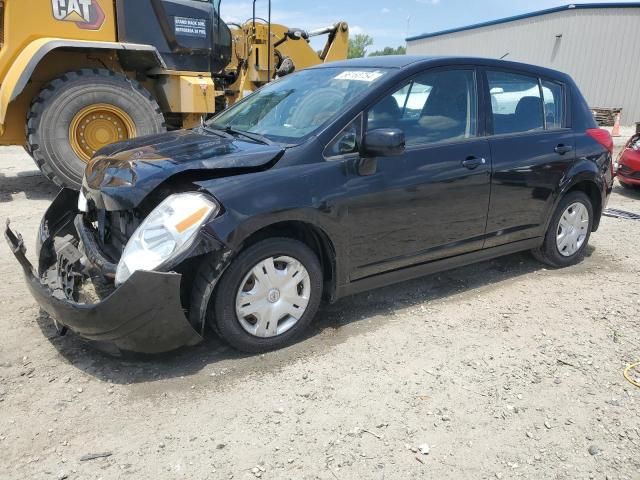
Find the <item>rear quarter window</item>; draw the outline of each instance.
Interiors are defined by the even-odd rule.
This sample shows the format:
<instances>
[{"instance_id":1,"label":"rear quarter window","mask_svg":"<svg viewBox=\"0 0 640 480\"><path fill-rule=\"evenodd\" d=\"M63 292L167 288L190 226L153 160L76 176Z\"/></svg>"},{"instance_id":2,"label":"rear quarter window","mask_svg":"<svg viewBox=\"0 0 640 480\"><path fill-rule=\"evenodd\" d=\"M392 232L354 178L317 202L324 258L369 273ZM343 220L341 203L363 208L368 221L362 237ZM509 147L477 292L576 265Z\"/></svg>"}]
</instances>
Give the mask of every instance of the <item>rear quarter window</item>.
<instances>
[{"instance_id":1,"label":"rear quarter window","mask_svg":"<svg viewBox=\"0 0 640 480\"><path fill-rule=\"evenodd\" d=\"M541 84L543 94L545 118L545 127L549 130L563 128L564 126L565 97L563 85L552 81L542 80Z\"/></svg>"}]
</instances>

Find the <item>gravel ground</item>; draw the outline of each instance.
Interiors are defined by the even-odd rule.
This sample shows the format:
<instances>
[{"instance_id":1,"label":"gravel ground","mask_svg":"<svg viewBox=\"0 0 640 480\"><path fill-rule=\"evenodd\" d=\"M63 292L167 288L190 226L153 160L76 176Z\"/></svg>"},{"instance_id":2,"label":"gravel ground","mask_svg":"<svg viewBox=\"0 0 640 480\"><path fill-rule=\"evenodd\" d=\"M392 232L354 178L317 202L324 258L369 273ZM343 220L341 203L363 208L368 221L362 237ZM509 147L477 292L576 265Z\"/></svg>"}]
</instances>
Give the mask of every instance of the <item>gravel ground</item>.
<instances>
[{"instance_id":1,"label":"gravel ground","mask_svg":"<svg viewBox=\"0 0 640 480\"><path fill-rule=\"evenodd\" d=\"M622 373L628 363L640 360L639 221L604 218L600 230L593 235L588 257L579 265L563 270L547 270L524 253L381 289L324 306L308 338L291 348L261 356L241 356L213 338L196 347L161 357L108 357L73 336L57 337L49 321L40 315L23 282L21 271L4 242L0 242L0 404L0 478L23 479L155 478L222 479L463 479L640 479L640 390L624 380ZM10 217L32 246L39 219L56 192L20 149L0 149L0 218ZM608 206L640 213L640 194L616 188Z\"/></svg>"}]
</instances>

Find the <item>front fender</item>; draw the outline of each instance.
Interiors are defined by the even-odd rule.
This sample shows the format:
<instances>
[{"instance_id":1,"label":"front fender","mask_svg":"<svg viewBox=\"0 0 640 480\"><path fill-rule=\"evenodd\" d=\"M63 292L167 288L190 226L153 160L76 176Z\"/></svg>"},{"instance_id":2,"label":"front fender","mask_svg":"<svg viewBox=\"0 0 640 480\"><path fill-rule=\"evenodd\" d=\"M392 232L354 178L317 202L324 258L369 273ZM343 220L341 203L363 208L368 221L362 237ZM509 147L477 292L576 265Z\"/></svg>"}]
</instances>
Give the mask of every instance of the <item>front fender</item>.
<instances>
[{"instance_id":1,"label":"front fender","mask_svg":"<svg viewBox=\"0 0 640 480\"><path fill-rule=\"evenodd\" d=\"M345 179L342 165L338 162L321 162L314 164L272 169L266 171L196 182L199 187L215 197L221 204L225 213L211 222L208 227L231 250L237 249L246 239L264 228L283 222L299 222L311 225L324 232L338 250L348 235L344 228L346 211L341 205ZM264 192L264 194L253 194L248 196L246 192ZM292 177L296 178L297 182L291 182Z\"/></svg>"},{"instance_id":2,"label":"front fender","mask_svg":"<svg viewBox=\"0 0 640 480\"><path fill-rule=\"evenodd\" d=\"M54 38L41 38L28 44L15 59L2 82L0 89L0 127L4 127L8 107L22 92L30 80L36 68L46 55L55 50L62 48L84 50L112 50L122 52L132 51L147 52L152 58L153 63L158 67L167 68L155 47L146 45L112 42L89 41Z\"/></svg>"},{"instance_id":3,"label":"front fender","mask_svg":"<svg viewBox=\"0 0 640 480\"><path fill-rule=\"evenodd\" d=\"M348 282L349 262L349 240L351 233L345 199L355 194L351 189L349 173L344 162L321 162L279 167L281 163L267 171L219 178L197 182L198 187L214 196L221 204L224 210L222 215L205 226L231 251L239 251L250 237L267 228L290 228L298 225L322 240L334 262L334 285L342 285ZM318 158L322 151L312 146L307 149L295 152L289 149L280 162L287 162L287 155L297 155L301 158Z\"/></svg>"}]
</instances>

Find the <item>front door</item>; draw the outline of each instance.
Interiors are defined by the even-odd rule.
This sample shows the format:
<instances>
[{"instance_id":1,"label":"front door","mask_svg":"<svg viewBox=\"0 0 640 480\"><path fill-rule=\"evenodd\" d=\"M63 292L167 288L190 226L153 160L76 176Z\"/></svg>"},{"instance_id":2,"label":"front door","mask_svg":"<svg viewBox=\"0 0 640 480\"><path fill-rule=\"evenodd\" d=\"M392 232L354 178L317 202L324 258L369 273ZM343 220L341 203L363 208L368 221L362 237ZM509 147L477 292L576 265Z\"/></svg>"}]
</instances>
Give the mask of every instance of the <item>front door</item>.
<instances>
[{"instance_id":1,"label":"front door","mask_svg":"<svg viewBox=\"0 0 640 480\"><path fill-rule=\"evenodd\" d=\"M416 264L480 249L483 245L490 194L490 175L491 159L488 141L478 136L478 102L476 72L472 67L432 70L417 76L398 90L384 97L366 113L365 129L398 128L405 132L407 144L406 153L397 157L378 158L375 172L367 176L355 176L349 180L350 188L363 193L350 198L347 217L350 233L350 250L351 280L357 279Z\"/></svg>"}]
</instances>

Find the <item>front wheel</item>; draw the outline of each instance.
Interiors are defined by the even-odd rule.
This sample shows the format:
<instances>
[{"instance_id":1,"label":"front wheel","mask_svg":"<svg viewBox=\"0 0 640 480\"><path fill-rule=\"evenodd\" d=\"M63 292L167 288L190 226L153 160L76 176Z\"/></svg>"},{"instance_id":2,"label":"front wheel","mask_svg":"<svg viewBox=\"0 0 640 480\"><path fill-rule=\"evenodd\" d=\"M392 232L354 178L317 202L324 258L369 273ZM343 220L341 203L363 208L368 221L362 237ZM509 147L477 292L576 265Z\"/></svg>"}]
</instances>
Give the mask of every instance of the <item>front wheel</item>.
<instances>
[{"instance_id":1,"label":"front wheel","mask_svg":"<svg viewBox=\"0 0 640 480\"><path fill-rule=\"evenodd\" d=\"M588 196L580 191L573 191L562 198L552 218L544 239L543 245L533 251L534 256L539 260L553 267L558 268L569 266L578 263L584 256L593 226L593 206Z\"/></svg>"},{"instance_id":2,"label":"front wheel","mask_svg":"<svg viewBox=\"0 0 640 480\"><path fill-rule=\"evenodd\" d=\"M238 350L253 353L259 353L284 347L294 342L306 329L316 314L321 300L323 284L322 268L315 253L301 241L284 238L273 238L254 244L236 258L223 275L216 289L207 319L223 339Z\"/></svg>"}]
</instances>

